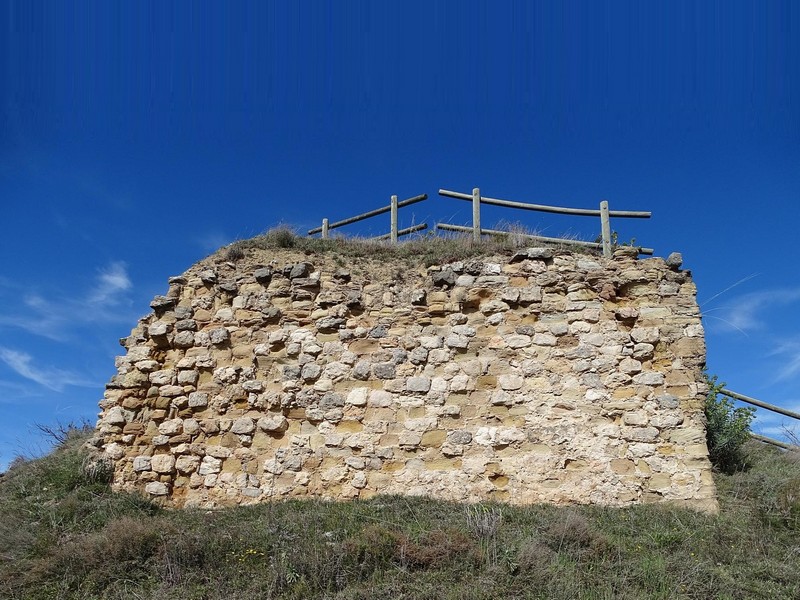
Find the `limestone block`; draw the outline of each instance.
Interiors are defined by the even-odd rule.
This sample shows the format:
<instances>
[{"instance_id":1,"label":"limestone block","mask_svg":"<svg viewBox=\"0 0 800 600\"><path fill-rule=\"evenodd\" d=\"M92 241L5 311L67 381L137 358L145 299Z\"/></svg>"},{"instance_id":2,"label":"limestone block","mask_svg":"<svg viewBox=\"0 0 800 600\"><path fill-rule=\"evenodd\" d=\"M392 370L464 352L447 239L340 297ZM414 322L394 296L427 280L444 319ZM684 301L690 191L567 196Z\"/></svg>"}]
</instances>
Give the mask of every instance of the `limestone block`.
<instances>
[{"instance_id":1,"label":"limestone block","mask_svg":"<svg viewBox=\"0 0 800 600\"><path fill-rule=\"evenodd\" d=\"M393 363L378 363L373 365L372 366L372 371L374 376L379 379L393 379L396 375L396 365Z\"/></svg>"},{"instance_id":2,"label":"limestone block","mask_svg":"<svg viewBox=\"0 0 800 600\"><path fill-rule=\"evenodd\" d=\"M655 372L643 372L634 376L633 378L633 382L641 385L658 386L663 385L665 381L665 377L663 373Z\"/></svg>"},{"instance_id":3,"label":"limestone block","mask_svg":"<svg viewBox=\"0 0 800 600\"><path fill-rule=\"evenodd\" d=\"M167 385L159 387L159 394L164 397L169 398L173 398L184 394L184 387L177 385Z\"/></svg>"},{"instance_id":4,"label":"limestone block","mask_svg":"<svg viewBox=\"0 0 800 600\"><path fill-rule=\"evenodd\" d=\"M158 368L160 362L153 360L148 359L135 362L134 366L140 371L144 373L150 373Z\"/></svg>"},{"instance_id":5,"label":"limestone block","mask_svg":"<svg viewBox=\"0 0 800 600\"><path fill-rule=\"evenodd\" d=\"M248 435L252 433L255 429L255 425L252 418L248 417L242 417L233 421L231 428L231 432L238 435Z\"/></svg>"},{"instance_id":6,"label":"limestone block","mask_svg":"<svg viewBox=\"0 0 800 600\"><path fill-rule=\"evenodd\" d=\"M174 347L179 348L188 348L194 346L194 333L191 331L179 331L173 338L173 343Z\"/></svg>"},{"instance_id":7,"label":"limestone block","mask_svg":"<svg viewBox=\"0 0 800 600\"><path fill-rule=\"evenodd\" d=\"M439 447L444 443L447 437L447 431L440 429L427 431L422 434L420 445L424 447Z\"/></svg>"},{"instance_id":8,"label":"limestone block","mask_svg":"<svg viewBox=\"0 0 800 600\"><path fill-rule=\"evenodd\" d=\"M101 422L108 425L117 426L124 425L126 422L125 414L122 408L115 406L110 409L106 412L101 420Z\"/></svg>"},{"instance_id":9,"label":"limestone block","mask_svg":"<svg viewBox=\"0 0 800 600\"><path fill-rule=\"evenodd\" d=\"M151 457L151 467L154 472L168 474L172 472L175 466L175 457L169 454L156 454Z\"/></svg>"},{"instance_id":10,"label":"limestone block","mask_svg":"<svg viewBox=\"0 0 800 600\"><path fill-rule=\"evenodd\" d=\"M556 337L549 333L538 333L533 336L532 343L537 346L541 346L548 347L556 346L558 341Z\"/></svg>"},{"instance_id":11,"label":"limestone block","mask_svg":"<svg viewBox=\"0 0 800 600\"><path fill-rule=\"evenodd\" d=\"M187 385L194 386L196 385L199 379L199 372L194 370L183 370L178 372L177 383L181 386Z\"/></svg>"},{"instance_id":12,"label":"limestone block","mask_svg":"<svg viewBox=\"0 0 800 600\"><path fill-rule=\"evenodd\" d=\"M209 331L210 340L212 344L217 345L221 345L227 343L230 339L230 333L228 329L224 328L217 328ZM232 320L232 314L231 317Z\"/></svg>"},{"instance_id":13,"label":"limestone block","mask_svg":"<svg viewBox=\"0 0 800 600\"><path fill-rule=\"evenodd\" d=\"M169 487L166 483L160 482L150 482L145 485L145 492L150 495L155 496L164 496L169 494Z\"/></svg>"},{"instance_id":14,"label":"limestone block","mask_svg":"<svg viewBox=\"0 0 800 600\"><path fill-rule=\"evenodd\" d=\"M640 361L630 358L625 358L620 362L619 367L622 372L628 374L632 375L638 373L642 371L642 365Z\"/></svg>"},{"instance_id":15,"label":"limestone block","mask_svg":"<svg viewBox=\"0 0 800 600\"><path fill-rule=\"evenodd\" d=\"M200 409L205 408L208 404L208 394L203 392L191 392L188 397L188 407L195 409Z\"/></svg>"},{"instance_id":16,"label":"limestone block","mask_svg":"<svg viewBox=\"0 0 800 600\"><path fill-rule=\"evenodd\" d=\"M631 330L630 335L632 340L637 343L644 343L653 344L659 341L660 335L658 327L637 327Z\"/></svg>"},{"instance_id":17,"label":"limestone block","mask_svg":"<svg viewBox=\"0 0 800 600\"><path fill-rule=\"evenodd\" d=\"M171 384L175 375L175 371L172 369L165 369L151 372L148 377L149 381L154 385L158 386L167 385Z\"/></svg>"},{"instance_id":18,"label":"limestone block","mask_svg":"<svg viewBox=\"0 0 800 600\"><path fill-rule=\"evenodd\" d=\"M183 455L176 458L175 467L178 472L183 475L188 475L196 471L201 460L199 456Z\"/></svg>"},{"instance_id":19,"label":"limestone block","mask_svg":"<svg viewBox=\"0 0 800 600\"><path fill-rule=\"evenodd\" d=\"M270 414L258 419L258 426L261 430L269 432L282 432L287 430L289 426L288 420L281 414Z\"/></svg>"},{"instance_id":20,"label":"limestone block","mask_svg":"<svg viewBox=\"0 0 800 600\"><path fill-rule=\"evenodd\" d=\"M370 389L366 387L359 387L351 390L348 394L346 399L346 403L355 406L364 406L367 404L367 400Z\"/></svg>"},{"instance_id":21,"label":"limestone block","mask_svg":"<svg viewBox=\"0 0 800 600\"><path fill-rule=\"evenodd\" d=\"M442 336L422 336L418 339L422 347L430 350L431 349L441 348L443 346L444 340Z\"/></svg>"},{"instance_id":22,"label":"limestone block","mask_svg":"<svg viewBox=\"0 0 800 600\"><path fill-rule=\"evenodd\" d=\"M506 337L504 341L508 347L515 349L525 348L530 346L533 342L532 338L528 335L511 335Z\"/></svg>"},{"instance_id":23,"label":"limestone block","mask_svg":"<svg viewBox=\"0 0 800 600\"><path fill-rule=\"evenodd\" d=\"M216 474L220 472L222 468L222 460L206 454L202 459L197 472L200 475L207 475Z\"/></svg>"},{"instance_id":24,"label":"limestone block","mask_svg":"<svg viewBox=\"0 0 800 600\"><path fill-rule=\"evenodd\" d=\"M644 442L653 442L658 438L659 432L655 427L623 427L621 430L621 434L624 439L629 441Z\"/></svg>"},{"instance_id":25,"label":"limestone block","mask_svg":"<svg viewBox=\"0 0 800 600\"><path fill-rule=\"evenodd\" d=\"M648 360L652 358L654 354L654 345L647 343L638 343L634 345L632 358L639 360Z\"/></svg>"},{"instance_id":26,"label":"limestone block","mask_svg":"<svg viewBox=\"0 0 800 600\"><path fill-rule=\"evenodd\" d=\"M161 338L165 338L172 329L172 325L170 323L163 321L156 321L148 326L147 332L149 337L153 339Z\"/></svg>"},{"instance_id":27,"label":"limestone block","mask_svg":"<svg viewBox=\"0 0 800 600\"><path fill-rule=\"evenodd\" d=\"M176 435L183 432L183 423L182 419L173 419L162 422L158 426L158 431L163 435L167 435L169 436Z\"/></svg>"},{"instance_id":28,"label":"limestone block","mask_svg":"<svg viewBox=\"0 0 800 600\"><path fill-rule=\"evenodd\" d=\"M420 433L412 431L404 431L399 434L398 442L401 448L414 448L419 446L422 440L422 436Z\"/></svg>"},{"instance_id":29,"label":"limestone block","mask_svg":"<svg viewBox=\"0 0 800 600\"><path fill-rule=\"evenodd\" d=\"M431 387L431 380L426 377L410 377L406 383L406 390L410 392L422 392L424 393L429 391Z\"/></svg>"},{"instance_id":30,"label":"limestone block","mask_svg":"<svg viewBox=\"0 0 800 600\"><path fill-rule=\"evenodd\" d=\"M647 425L649 420L647 414L641 411L637 411L633 412L628 412L623 415L623 422L625 425L642 426Z\"/></svg>"},{"instance_id":31,"label":"limestone block","mask_svg":"<svg viewBox=\"0 0 800 600\"><path fill-rule=\"evenodd\" d=\"M498 383L502 390L509 391L518 390L522 388L524 384L524 380L521 376L513 374L505 374L499 376L497 379Z\"/></svg>"},{"instance_id":32,"label":"limestone block","mask_svg":"<svg viewBox=\"0 0 800 600\"><path fill-rule=\"evenodd\" d=\"M151 458L148 456L136 456L133 460L133 470L136 472L151 471Z\"/></svg>"}]
</instances>

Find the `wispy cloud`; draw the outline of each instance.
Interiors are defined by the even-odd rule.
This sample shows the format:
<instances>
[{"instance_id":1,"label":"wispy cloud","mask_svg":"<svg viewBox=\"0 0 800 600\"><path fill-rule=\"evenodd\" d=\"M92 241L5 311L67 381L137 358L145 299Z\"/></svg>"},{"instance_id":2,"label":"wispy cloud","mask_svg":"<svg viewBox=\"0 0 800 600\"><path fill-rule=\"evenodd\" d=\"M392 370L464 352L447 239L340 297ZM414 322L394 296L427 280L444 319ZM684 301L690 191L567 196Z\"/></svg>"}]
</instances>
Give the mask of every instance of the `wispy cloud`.
<instances>
[{"instance_id":1,"label":"wispy cloud","mask_svg":"<svg viewBox=\"0 0 800 600\"><path fill-rule=\"evenodd\" d=\"M61 392L68 386L95 387L98 383L89 381L70 371L55 368L35 366L33 362L33 358L27 353L4 347L0 347L0 360L20 376L24 378L35 382L42 386L54 391Z\"/></svg>"},{"instance_id":2,"label":"wispy cloud","mask_svg":"<svg viewBox=\"0 0 800 600\"><path fill-rule=\"evenodd\" d=\"M765 290L744 295L721 307L705 311L705 315L715 310L722 313L715 315L727 328L744 332L753 331L765 328L767 319L775 308L787 306L800 301L800 287L791 289L779 289Z\"/></svg>"},{"instance_id":3,"label":"wispy cloud","mask_svg":"<svg viewBox=\"0 0 800 600\"><path fill-rule=\"evenodd\" d=\"M127 273L125 263L121 262L113 262L106 268L100 271L97 284L90 292L88 302L95 305L113 305L118 303L120 299L120 294L132 288L132 283Z\"/></svg>"},{"instance_id":4,"label":"wispy cloud","mask_svg":"<svg viewBox=\"0 0 800 600\"><path fill-rule=\"evenodd\" d=\"M127 295L134 288L124 262L112 262L104 268L100 269L92 286L83 293L72 297L56 297L52 299L41 294L29 292L21 294L22 300L17 306L5 310L5 314L0 316L0 326L14 327L56 341L63 341L69 337L68 332L75 327L91 323L132 321L133 316L120 309L131 302Z\"/></svg>"},{"instance_id":5,"label":"wispy cloud","mask_svg":"<svg viewBox=\"0 0 800 600\"><path fill-rule=\"evenodd\" d=\"M781 363L778 369L777 381L786 380L796 375L800 374L800 342L792 340L781 343L769 355L779 357Z\"/></svg>"}]
</instances>

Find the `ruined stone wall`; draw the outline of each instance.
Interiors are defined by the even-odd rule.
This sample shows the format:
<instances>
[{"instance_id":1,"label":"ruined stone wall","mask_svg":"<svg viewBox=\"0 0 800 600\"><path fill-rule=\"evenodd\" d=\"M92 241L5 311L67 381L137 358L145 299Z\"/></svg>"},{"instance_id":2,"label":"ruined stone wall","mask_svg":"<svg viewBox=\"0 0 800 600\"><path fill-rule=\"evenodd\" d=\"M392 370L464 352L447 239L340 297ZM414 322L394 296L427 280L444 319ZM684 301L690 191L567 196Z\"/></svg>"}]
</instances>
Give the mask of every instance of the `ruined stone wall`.
<instances>
[{"instance_id":1,"label":"ruined stone wall","mask_svg":"<svg viewBox=\"0 0 800 600\"><path fill-rule=\"evenodd\" d=\"M366 498L376 494L420 494L457 501L498 500L515 503L592 503L614 505L667 501L715 511L716 501L704 434L702 369L705 359L703 331L690 274L657 258L639 261L623 248L611 259L533 248L508 256L497 256L427 268L399 260L347 259L331 253L306 255L292 250L249 250L245 257L229 263L220 252L170 280L168 294L154 298L151 312L122 342L128 354L117 359L118 374L108 383L94 443L116 462L115 488L146 493L171 506L219 506L293 497Z\"/></svg>"}]
</instances>

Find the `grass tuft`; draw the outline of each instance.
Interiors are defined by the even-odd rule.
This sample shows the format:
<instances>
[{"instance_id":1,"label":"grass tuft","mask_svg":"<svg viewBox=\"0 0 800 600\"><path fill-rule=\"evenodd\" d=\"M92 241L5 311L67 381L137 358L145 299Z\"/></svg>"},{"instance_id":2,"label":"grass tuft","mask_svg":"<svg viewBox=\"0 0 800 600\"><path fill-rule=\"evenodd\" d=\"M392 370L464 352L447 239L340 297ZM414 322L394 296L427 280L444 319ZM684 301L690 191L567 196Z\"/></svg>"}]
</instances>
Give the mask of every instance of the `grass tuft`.
<instances>
[{"instance_id":1,"label":"grass tuft","mask_svg":"<svg viewBox=\"0 0 800 600\"><path fill-rule=\"evenodd\" d=\"M254 238L237 241L221 250L221 257L226 261L235 261L243 259L248 250L273 250L290 248L308 254L330 254L343 257L356 258L397 259L410 263L428 266L466 260L476 257L495 254L500 255L509 255L521 248L542 245L542 242L535 242L524 237L529 233L517 224L507 224L502 227L508 233L504 235L485 235L479 243L474 242L469 234L428 234L415 237L394 245L387 241L354 237L339 237L324 239L301 236L287 225L282 225ZM551 245L557 250L587 252L594 252L571 243L566 238L562 244Z\"/></svg>"}]
</instances>

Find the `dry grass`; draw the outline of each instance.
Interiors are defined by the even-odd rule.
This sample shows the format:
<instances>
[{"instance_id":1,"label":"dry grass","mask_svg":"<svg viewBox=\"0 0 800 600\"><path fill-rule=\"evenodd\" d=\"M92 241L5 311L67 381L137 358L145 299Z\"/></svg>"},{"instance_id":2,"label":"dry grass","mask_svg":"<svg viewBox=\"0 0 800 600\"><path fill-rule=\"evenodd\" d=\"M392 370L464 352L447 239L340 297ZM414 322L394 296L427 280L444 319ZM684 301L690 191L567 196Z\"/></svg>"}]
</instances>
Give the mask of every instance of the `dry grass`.
<instances>
[{"instance_id":1,"label":"dry grass","mask_svg":"<svg viewBox=\"0 0 800 600\"><path fill-rule=\"evenodd\" d=\"M50 456L16 465L0 483L0 597L11 599L112 599L333 598L338 599L395 598L690 599L794 599L800 596L800 543L797 492L800 485L800 464L788 455L755 445L749 447L750 470L717 477L722 511L719 517L655 505L627 508L476 505L468 506L417 498L381 497L362 502L293 501L214 511L164 511L135 496L110 494L107 484L87 473L80 437L71 436Z\"/></svg>"},{"instance_id":2,"label":"dry grass","mask_svg":"<svg viewBox=\"0 0 800 600\"><path fill-rule=\"evenodd\" d=\"M487 235L478 243L474 242L469 234L438 234L430 233L413 237L396 245L383 241L366 238L350 237L340 237L324 239L301 236L287 226L282 226L250 239L237 241L221 250L225 259L234 262L242 259L250 249L272 250L277 249L293 249L310 254L333 254L353 258L391 258L428 266L463 260L478 256L491 255L508 255L523 247L541 246L542 242L533 242L525 236L534 234L515 224L506 224L502 228L508 232L504 235ZM549 245L557 250L585 252L592 253L592 250L570 243L570 239L564 239L562 243Z\"/></svg>"}]
</instances>

